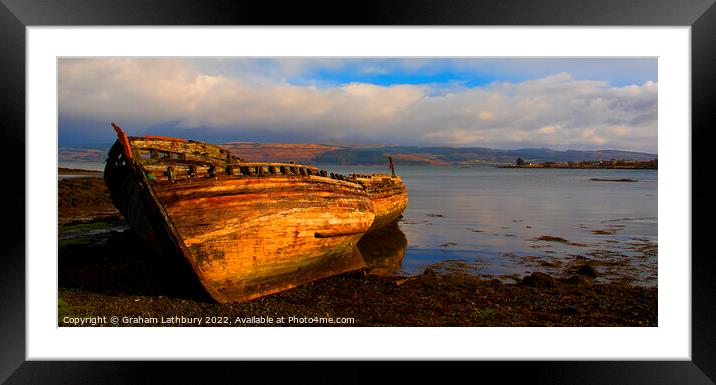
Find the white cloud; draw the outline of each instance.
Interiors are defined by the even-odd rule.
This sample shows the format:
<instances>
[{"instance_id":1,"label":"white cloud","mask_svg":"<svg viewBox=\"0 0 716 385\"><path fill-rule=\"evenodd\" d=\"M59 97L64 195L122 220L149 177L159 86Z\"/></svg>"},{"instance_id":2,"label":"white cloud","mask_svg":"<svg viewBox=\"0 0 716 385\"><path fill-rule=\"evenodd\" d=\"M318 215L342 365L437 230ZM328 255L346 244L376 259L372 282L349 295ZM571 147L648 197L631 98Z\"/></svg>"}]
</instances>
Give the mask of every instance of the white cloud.
<instances>
[{"instance_id":1,"label":"white cloud","mask_svg":"<svg viewBox=\"0 0 716 385\"><path fill-rule=\"evenodd\" d=\"M542 127L537 131L540 131L541 133L550 134L555 134L553 133L557 132L558 128L556 125L548 125L543 127Z\"/></svg>"},{"instance_id":2,"label":"white cloud","mask_svg":"<svg viewBox=\"0 0 716 385\"><path fill-rule=\"evenodd\" d=\"M244 76L227 76L203 70L192 61L179 59L60 59L59 100L60 122L67 118L139 122L146 126L170 121L189 131L184 134L191 138L191 128L208 127L227 132L227 136L238 139L242 130L262 130L278 133L301 133L303 137L314 137L317 143L324 139L403 144L440 144L505 147L540 146L563 148L607 148L657 151L657 83L650 81L643 84L615 87L604 81L576 80L566 72L518 83L500 82L475 88L458 87L435 93L433 85L404 85L384 86L362 83L325 87L291 85L280 79L271 81L250 71ZM291 71L297 71L305 65L305 60L284 64ZM329 59L326 65L339 65Z\"/></svg>"},{"instance_id":3,"label":"white cloud","mask_svg":"<svg viewBox=\"0 0 716 385\"><path fill-rule=\"evenodd\" d=\"M479 114L479 119L485 121L489 121L494 119L495 118L495 114L489 111L481 111Z\"/></svg>"}]
</instances>

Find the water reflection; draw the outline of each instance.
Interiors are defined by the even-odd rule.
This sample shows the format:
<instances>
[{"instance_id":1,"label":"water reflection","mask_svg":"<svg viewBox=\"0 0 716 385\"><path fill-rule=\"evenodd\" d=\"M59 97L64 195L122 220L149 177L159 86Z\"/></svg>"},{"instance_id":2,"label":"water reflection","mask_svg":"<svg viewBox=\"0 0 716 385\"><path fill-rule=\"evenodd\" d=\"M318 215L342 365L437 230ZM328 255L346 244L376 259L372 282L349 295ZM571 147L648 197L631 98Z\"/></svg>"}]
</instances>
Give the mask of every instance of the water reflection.
<instances>
[{"instance_id":1,"label":"water reflection","mask_svg":"<svg viewBox=\"0 0 716 385\"><path fill-rule=\"evenodd\" d=\"M635 279L639 284L656 285L658 261L658 172L654 170L563 169L509 169L478 167L468 169L453 167L401 166L398 171L407 187L410 201L396 234L392 237L384 234L367 237L361 243L373 249L363 253L375 264L388 266L384 261L394 258L402 261L376 271L393 271L403 275L421 274L427 267L441 266L467 268L470 273L495 277L520 277L537 271L558 274L565 273L574 263L599 263L600 279ZM330 167L344 173L368 173L381 171L357 166ZM382 255L374 249L400 241L404 236L408 241L404 251L399 242L390 254ZM594 182L591 178L638 180L634 183Z\"/></svg>"},{"instance_id":2,"label":"water reflection","mask_svg":"<svg viewBox=\"0 0 716 385\"><path fill-rule=\"evenodd\" d=\"M375 232L364 235L358 243L358 248L370 269L370 274L379 275L393 275L399 272L406 251L407 243L406 235L399 229L398 222L394 223L386 227Z\"/></svg>"}]
</instances>

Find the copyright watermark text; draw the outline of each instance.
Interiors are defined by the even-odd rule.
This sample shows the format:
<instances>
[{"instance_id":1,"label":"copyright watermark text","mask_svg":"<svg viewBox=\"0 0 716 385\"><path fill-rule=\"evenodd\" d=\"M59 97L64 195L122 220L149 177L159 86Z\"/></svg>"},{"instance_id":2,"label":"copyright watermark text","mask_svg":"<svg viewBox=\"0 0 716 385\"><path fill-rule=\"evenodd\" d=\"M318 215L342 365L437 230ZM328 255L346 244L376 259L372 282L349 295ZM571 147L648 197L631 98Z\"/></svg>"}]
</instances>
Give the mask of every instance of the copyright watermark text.
<instances>
[{"instance_id":1,"label":"copyright watermark text","mask_svg":"<svg viewBox=\"0 0 716 385\"><path fill-rule=\"evenodd\" d=\"M82 326L166 326L191 326L252 325L260 326L275 325L337 325L341 324L350 325L355 323L355 319L351 317L287 316L273 317L275 316L213 316L197 317L175 316L86 316L82 317L76 316L65 316L61 318L61 325Z\"/></svg>"}]
</instances>

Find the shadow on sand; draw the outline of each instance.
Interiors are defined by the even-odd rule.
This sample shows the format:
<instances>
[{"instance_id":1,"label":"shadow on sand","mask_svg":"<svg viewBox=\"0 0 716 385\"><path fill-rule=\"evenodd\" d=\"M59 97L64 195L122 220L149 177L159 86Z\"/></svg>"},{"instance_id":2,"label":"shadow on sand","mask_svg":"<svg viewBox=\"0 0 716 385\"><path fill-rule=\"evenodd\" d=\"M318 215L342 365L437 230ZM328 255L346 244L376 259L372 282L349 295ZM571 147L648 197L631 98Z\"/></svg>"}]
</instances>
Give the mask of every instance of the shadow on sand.
<instances>
[{"instance_id":1,"label":"shadow on sand","mask_svg":"<svg viewBox=\"0 0 716 385\"><path fill-rule=\"evenodd\" d=\"M195 300L203 302L213 302L204 290L188 263L181 263L175 258L169 258L156 255L146 248L137 235L122 221L111 223L101 223L101 231L78 231L70 237L61 237L59 244L58 267L58 282L60 288L111 295L129 295L162 296ZM394 223L386 228L364 236L359 243L358 247L368 266L370 274L379 275L392 275L398 273L407 245L405 234L399 229L398 224Z\"/></svg>"},{"instance_id":2,"label":"shadow on sand","mask_svg":"<svg viewBox=\"0 0 716 385\"><path fill-rule=\"evenodd\" d=\"M156 255L146 248L137 235L130 229L113 230L110 226L102 235L80 236L67 240L60 240L58 258L58 284L60 288L80 290L90 292L113 295L136 295L163 296L211 302L188 263L183 263Z\"/></svg>"}]
</instances>

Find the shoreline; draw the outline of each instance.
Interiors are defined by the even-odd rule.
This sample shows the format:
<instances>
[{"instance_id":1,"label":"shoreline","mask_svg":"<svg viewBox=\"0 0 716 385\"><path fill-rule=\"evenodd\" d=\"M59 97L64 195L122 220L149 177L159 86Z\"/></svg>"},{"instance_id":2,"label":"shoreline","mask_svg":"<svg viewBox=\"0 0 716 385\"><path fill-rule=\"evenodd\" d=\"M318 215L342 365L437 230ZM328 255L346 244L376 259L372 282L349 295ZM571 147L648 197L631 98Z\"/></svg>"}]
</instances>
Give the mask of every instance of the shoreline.
<instances>
[{"instance_id":1,"label":"shoreline","mask_svg":"<svg viewBox=\"0 0 716 385\"><path fill-rule=\"evenodd\" d=\"M129 321L118 326L657 326L657 288L636 286L627 281L599 283L588 265L572 266L559 276L535 272L515 279L516 283L508 283L458 270L443 271L429 267L421 274L413 276L381 273L379 265L372 270L334 276L249 302L237 304L216 304L204 294L198 281L188 266L155 258L143 245L111 203L104 181L99 178L64 179L59 186L59 250L58 263L59 301L58 326L116 326L104 321L112 316L159 320L155 323ZM298 322L268 323L269 318L294 317ZM320 320L353 318L353 323L327 323ZM161 323L161 318L184 317L186 321ZM208 318L201 325L188 320Z\"/></svg>"},{"instance_id":2,"label":"shoreline","mask_svg":"<svg viewBox=\"0 0 716 385\"><path fill-rule=\"evenodd\" d=\"M83 169L72 168L58 167L58 175L88 175L102 177L103 175L103 171Z\"/></svg>"},{"instance_id":3,"label":"shoreline","mask_svg":"<svg viewBox=\"0 0 716 385\"><path fill-rule=\"evenodd\" d=\"M485 281L473 276L443 275L428 271L402 284L403 277L365 275L358 273L346 274L312 282L286 291L245 303L231 304L214 304L191 295L171 294L149 294L106 292L75 288L60 288L59 294L61 301L58 326L81 326L70 323L76 319L95 317L165 318L182 317L187 321L153 323L149 326L657 326L657 293L655 288L640 288L616 284L591 284L587 278L556 279L538 275L519 284L506 284L495 280ZM119 325L103 323L91 326L145 326L147 322L128 322L120 321ZM295 317L296 322L268 322L282 317ZM187 320L204 319L202 325Z\"/></svg>"},{"instance_id":4,"label":"shoreline","mask_svg":"<svg viewBox=\"0 0 716 385\"><path fill-rule=\"evenodd\" d=\"M524 166L506 165L498 166L498 168L503 168L526 169L598 169L621 170L658 170L658 167L603 167L599 166L589 167L565 166Z\"/></svg>"}]
</instances>

